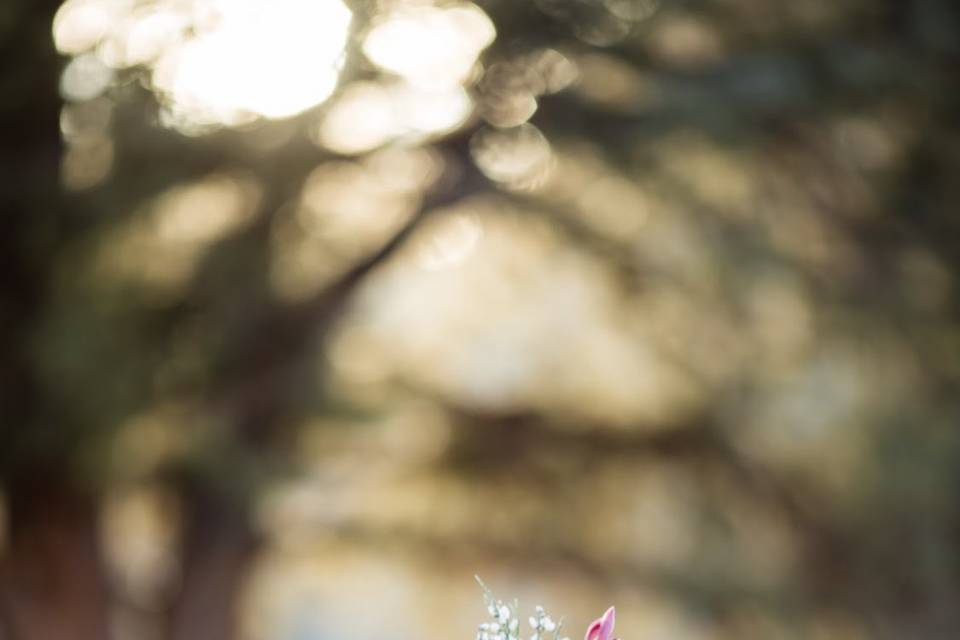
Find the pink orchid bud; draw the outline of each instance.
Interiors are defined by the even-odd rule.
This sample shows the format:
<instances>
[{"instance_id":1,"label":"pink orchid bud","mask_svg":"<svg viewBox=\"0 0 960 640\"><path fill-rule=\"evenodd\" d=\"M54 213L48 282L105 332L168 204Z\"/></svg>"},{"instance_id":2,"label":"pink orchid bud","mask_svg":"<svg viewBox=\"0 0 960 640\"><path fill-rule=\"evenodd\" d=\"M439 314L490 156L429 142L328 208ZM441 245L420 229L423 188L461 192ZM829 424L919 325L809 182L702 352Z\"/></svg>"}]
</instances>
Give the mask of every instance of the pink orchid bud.
<instances>
[{"instance_id":1,"label":"pink orchid bud","mask_svg":"<svg viewBox=\"0 0 960 640\"><path fill-rule=\"evenodd\" d=\"M615 609L612 605L607 610L602 617L594 621L588 628L584 640L612 640L612 638L615 622Z\"/></svg>"}]
</instances>

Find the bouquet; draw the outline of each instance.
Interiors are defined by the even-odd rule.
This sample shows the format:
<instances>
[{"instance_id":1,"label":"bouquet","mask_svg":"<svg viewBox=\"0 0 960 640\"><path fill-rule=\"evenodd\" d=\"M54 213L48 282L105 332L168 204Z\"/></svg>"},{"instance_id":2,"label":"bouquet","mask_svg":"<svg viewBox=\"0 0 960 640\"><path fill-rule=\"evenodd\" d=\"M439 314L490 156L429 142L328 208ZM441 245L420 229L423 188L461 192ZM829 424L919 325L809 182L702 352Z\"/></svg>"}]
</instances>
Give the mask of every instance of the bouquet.
<instances>
[{"instance_id":1,"label":"bouquet","mask_svg":"<svg viewBox=\"0 0 960 640\"><path fill-rule=\"evenodd\" d=\"M521 640L521 626L517 599L510 603L495 598L485 583L477 576L475 577L483 590L485 602L492 621L482 623L478 626L476 640ZM533 615L528 618L528 623L532 630L528 640L570 640L560 635L564 620L554 621L541 606L536 606ZM615 618L615 609L611 605L602 616L591 623L586 632L584 640L618 640L613 637Z\"/></svg>"}]
</instances>

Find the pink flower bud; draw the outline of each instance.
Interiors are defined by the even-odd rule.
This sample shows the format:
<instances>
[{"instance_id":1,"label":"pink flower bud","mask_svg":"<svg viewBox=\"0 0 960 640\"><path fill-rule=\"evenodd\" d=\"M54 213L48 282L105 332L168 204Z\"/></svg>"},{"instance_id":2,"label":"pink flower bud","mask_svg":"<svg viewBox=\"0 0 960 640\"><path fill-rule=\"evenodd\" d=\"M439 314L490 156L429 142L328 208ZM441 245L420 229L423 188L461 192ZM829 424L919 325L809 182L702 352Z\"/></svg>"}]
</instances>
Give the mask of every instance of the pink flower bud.
<instances>
[{"instance_id":1,"label":"pink flower bud","mask_svg":"<svg viewBox=\"0 0 960 640\"><path fill-rule=\"evenodd\" d=\"M588 628L584 640L612 640L612 638L615 622L615 609L612 605L607 610L602 617L594 621Z\"/></svg>"}]
</instances>

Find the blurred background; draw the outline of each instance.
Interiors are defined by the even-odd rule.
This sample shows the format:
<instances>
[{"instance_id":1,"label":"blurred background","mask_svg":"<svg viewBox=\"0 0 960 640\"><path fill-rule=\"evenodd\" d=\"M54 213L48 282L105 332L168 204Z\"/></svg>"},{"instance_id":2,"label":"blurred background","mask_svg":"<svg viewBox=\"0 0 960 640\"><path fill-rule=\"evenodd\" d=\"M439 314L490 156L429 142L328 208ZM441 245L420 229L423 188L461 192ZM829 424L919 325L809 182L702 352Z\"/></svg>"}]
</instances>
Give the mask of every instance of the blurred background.
<instances>
[{"instance_id":1,"label":"blurred background","mask_svg":"<svg viewBox=\"0 0 960 640\"><path fill-rule=\"evenodd\" d=\"M0 634L2 640L469 640L486 614L475 572L502 598L546 607L575 640L609 604L617 605L618 634L626 640L960 638L960 330L956 277L960 259L960 12L954 0L7 0L0 7L2 149L0 153Z\"/></svg>"}]
</instances>

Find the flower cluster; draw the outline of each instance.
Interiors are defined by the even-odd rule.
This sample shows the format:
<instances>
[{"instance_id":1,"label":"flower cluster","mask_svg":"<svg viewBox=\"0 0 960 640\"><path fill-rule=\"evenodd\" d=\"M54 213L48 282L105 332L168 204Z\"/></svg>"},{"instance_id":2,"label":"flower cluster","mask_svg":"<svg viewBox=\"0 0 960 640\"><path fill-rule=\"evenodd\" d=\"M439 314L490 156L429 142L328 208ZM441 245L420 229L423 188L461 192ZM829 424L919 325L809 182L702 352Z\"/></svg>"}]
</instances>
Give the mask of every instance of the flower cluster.
<instances>
[{"instance_id":1,"label":"flower cluster","mask_svg":"<svg viewBox=\"0 0 960 640\"><path fill-rule=\"evenodd\" d=\"M533 634L531 635L529 640L545 640L545 633L553 633L553 640L558 640L562 624L562 619L558 622L554 622L541 606L535 606L535 615L529 618L529 623L533 630ZM569 640L567 637L559 640Z\"/></svg>"},{"instance_id":2,"label":"flower cluster","mask_svg":"<svg viewBox=\"0 0 960 640\"><path fill-rule=\"evenodd\" d=\"M475 640L521 640L521 633L517 600L510 603L495 598L490 590L480 578L476 577L484 593L484 597L488 612L493 620L479 625ZM532 631L529 640L570 640L561 636L562 620L555 622L545 611L542 606L536 606L533 615L529 617L528 621Z\"/></svg>"},{"instance_id":3,"label":"flower cluster","mask_svg":"<svg viewBox=\"0 0 960 640\"><path fill-rule=\"evenodd\" d=\"M483 591L487 609L493 621L480 624L477 631L476 640L521 640L520 626L517 600L507 603L494 597L491 591L480 578L475 576ZM528 640L570 640L565 637L560 637L563 619L556 623L540 606L536 606L534 615L529 618L529 625L534 630ZM615 609L611 605L604 614L589 625L584 640L619 640L613 637L615 622ZM548 638L548 634L552 634L552 638Z\"/></svg>"}]
</instances>

